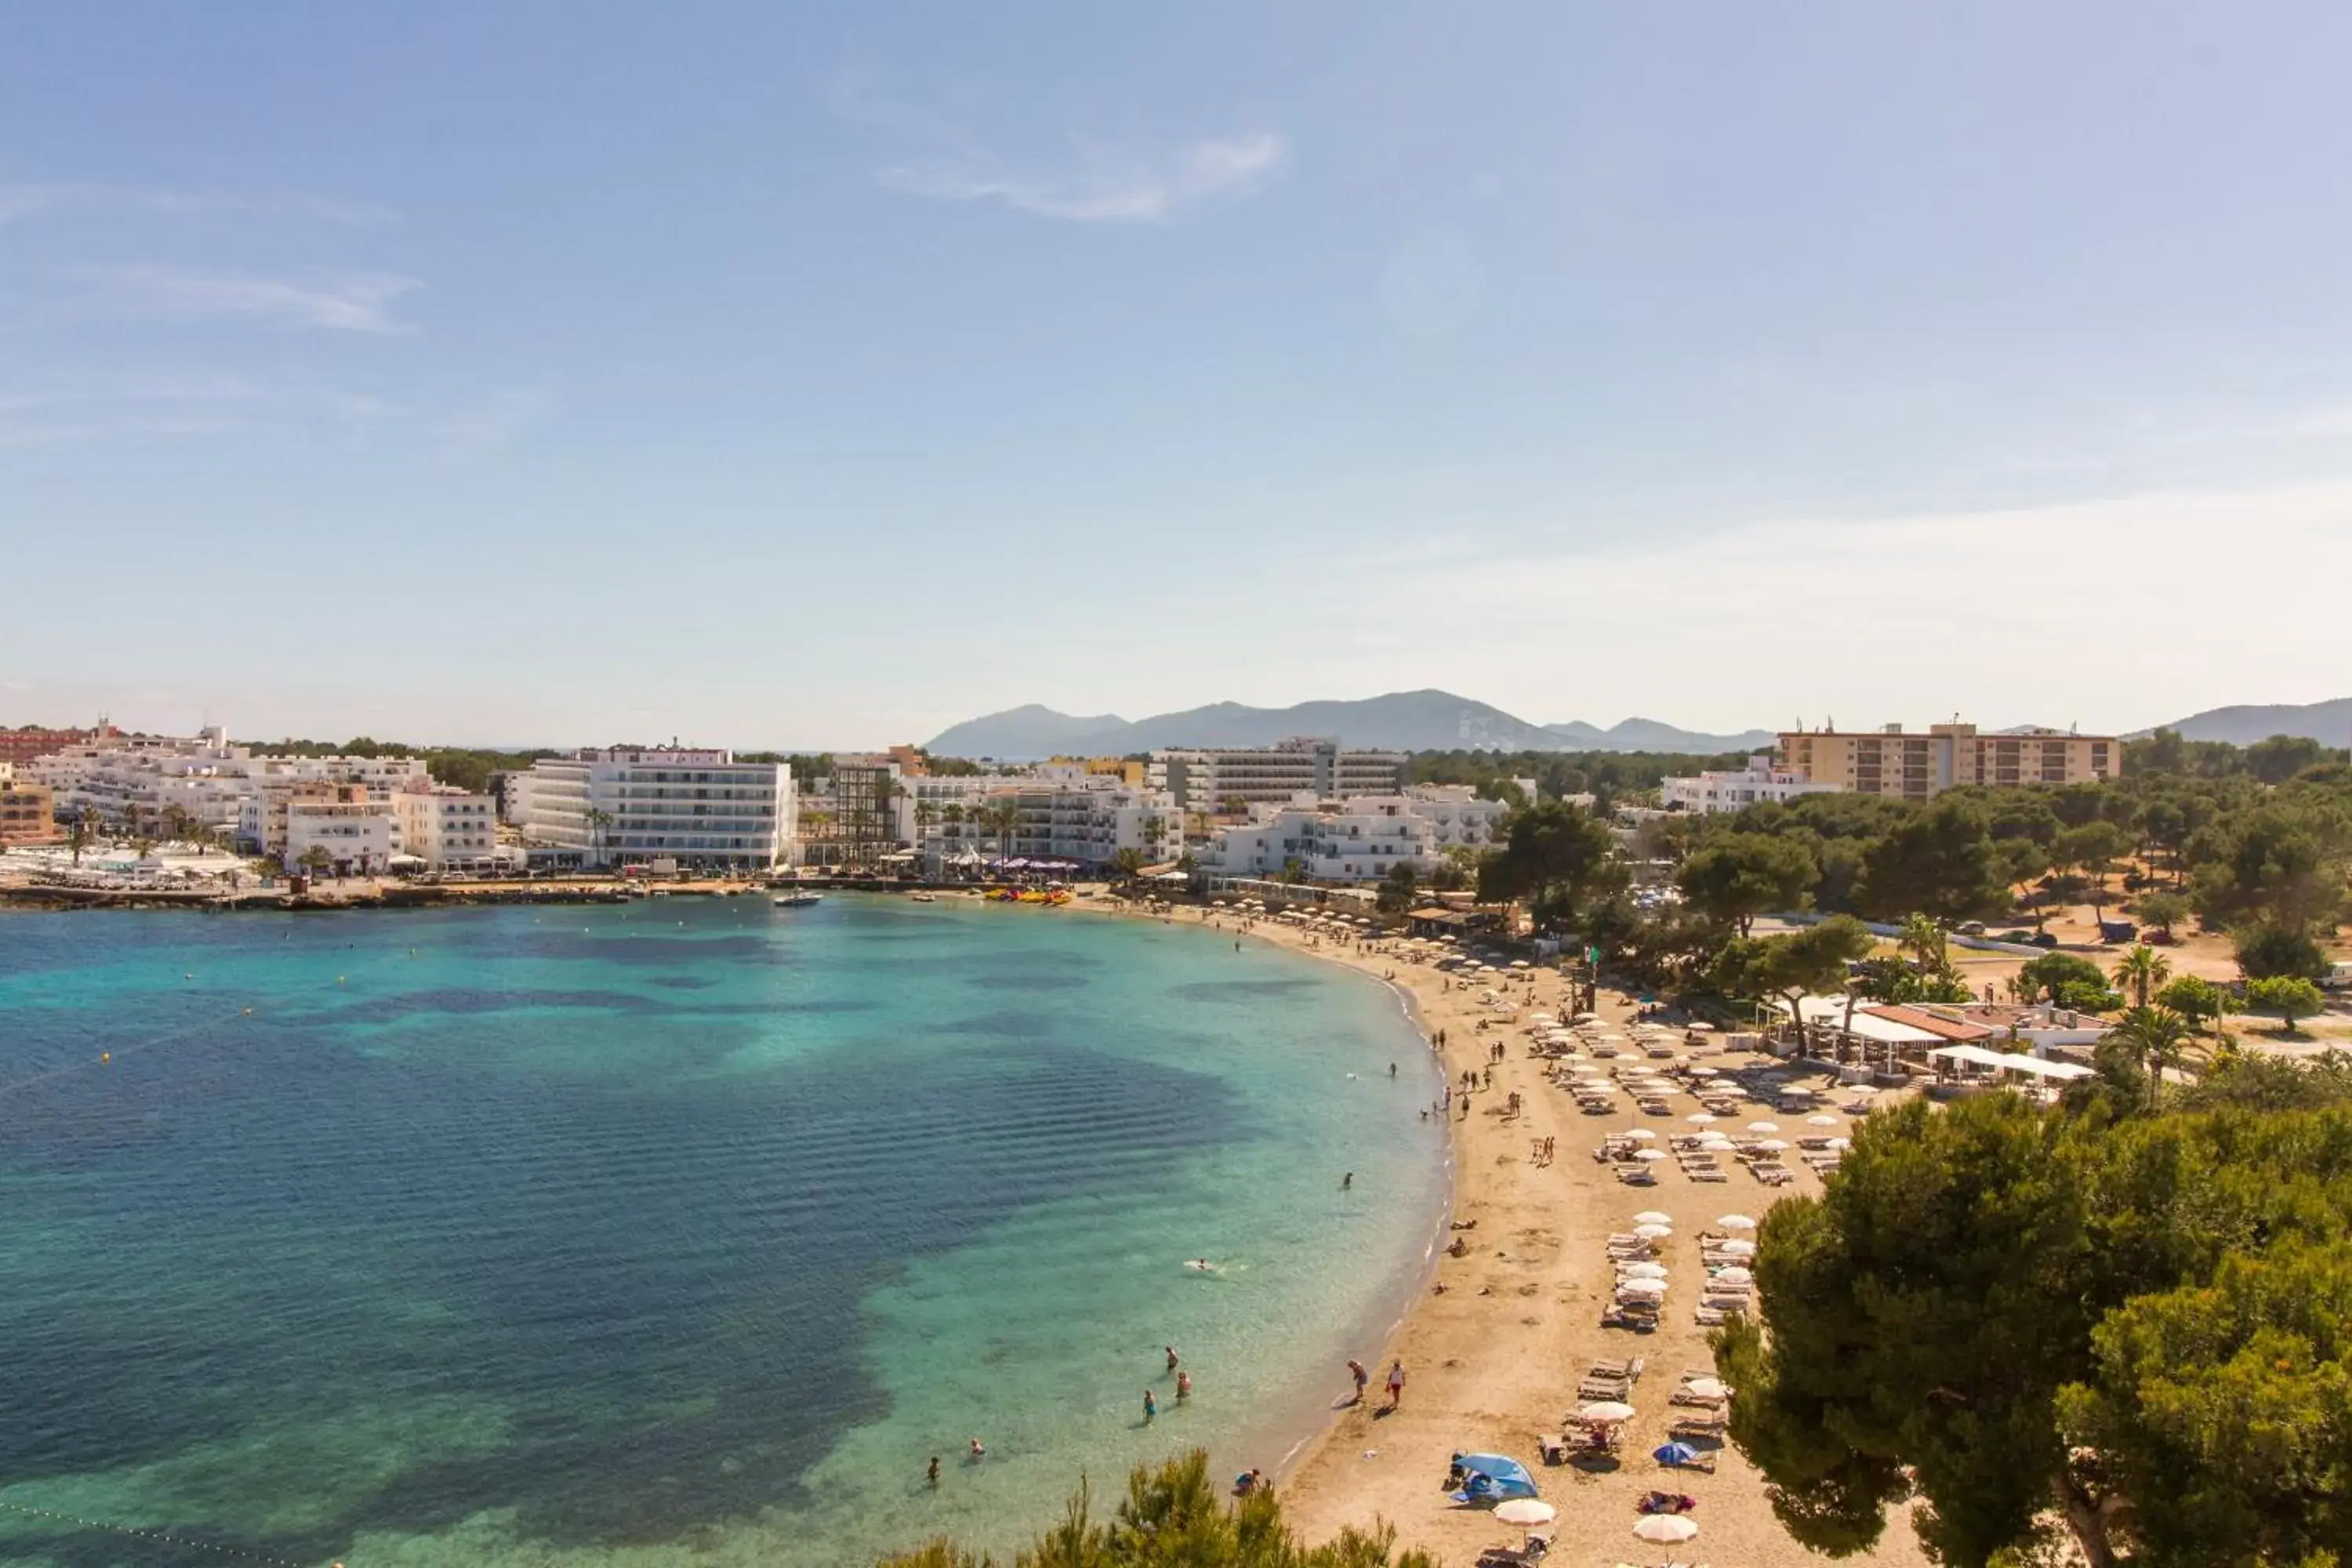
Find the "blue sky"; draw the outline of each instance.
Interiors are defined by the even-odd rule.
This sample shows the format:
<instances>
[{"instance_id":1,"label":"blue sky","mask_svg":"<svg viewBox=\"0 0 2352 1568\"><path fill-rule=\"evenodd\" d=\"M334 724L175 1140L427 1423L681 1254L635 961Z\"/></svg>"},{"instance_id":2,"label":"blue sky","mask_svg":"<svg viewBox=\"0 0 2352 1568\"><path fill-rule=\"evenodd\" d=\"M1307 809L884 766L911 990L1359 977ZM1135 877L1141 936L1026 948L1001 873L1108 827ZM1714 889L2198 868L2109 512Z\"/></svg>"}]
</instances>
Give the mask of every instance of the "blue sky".
<instances>
[{"instance_id":1,"label":"blue sky","mask_svg":"<svg viewBox=\"0 0 2352 1568\"><path fill-rule=\"evenodd\" d=\"M2352 530L2352 10L2323 5L1755 5L631 6L566 4L20 8L0 57L0 542L21 566L0 582L0 722L114 717L155 727L557 743L669 735L738 745L882 743L1023 700L1129 716L1223 698L1269 704L1439 684L1538 721L1645 715L1719 729L1822 717L2139 725L2225 700L2313 700L2349 690L2339 628Z\"/></svg>"}]
</instances>

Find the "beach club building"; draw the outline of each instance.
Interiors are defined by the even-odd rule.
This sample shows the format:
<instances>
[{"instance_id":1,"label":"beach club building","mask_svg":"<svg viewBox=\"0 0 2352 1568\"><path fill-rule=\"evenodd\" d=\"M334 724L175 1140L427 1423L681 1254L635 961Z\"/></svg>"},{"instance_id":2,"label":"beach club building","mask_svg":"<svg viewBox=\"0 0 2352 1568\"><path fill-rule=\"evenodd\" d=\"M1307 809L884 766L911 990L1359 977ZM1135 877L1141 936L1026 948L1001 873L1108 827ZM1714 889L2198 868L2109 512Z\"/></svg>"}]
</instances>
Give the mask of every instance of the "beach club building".
<instances>
[{"instance_id":1,"label":"beach club building","mask_svg":"<svg viewBox=\"0 0 2352 1568\"><path fill-rule=\"evenodd\" d=\"M411 858L427 871L488 870L497 865L496 809L489 795L423 782L410 784L390 795L395 828L395 855Z\"/></svg>"},{"instance_id":2,"label":"beach club building","mask_svg":"<svg viewBox=\"0 0 2352 1568\"><path fill-rule=\"evenodd\" d=\"M529 843L572 856L589 867L624 867L668 858L681 865L737 871L771 869L784 857L794 835L795 797L788 764L739 763L724 749L605 748L583 750L570 757L538 760L509 782L510 815Z\"/></svg>"}]
</instances>

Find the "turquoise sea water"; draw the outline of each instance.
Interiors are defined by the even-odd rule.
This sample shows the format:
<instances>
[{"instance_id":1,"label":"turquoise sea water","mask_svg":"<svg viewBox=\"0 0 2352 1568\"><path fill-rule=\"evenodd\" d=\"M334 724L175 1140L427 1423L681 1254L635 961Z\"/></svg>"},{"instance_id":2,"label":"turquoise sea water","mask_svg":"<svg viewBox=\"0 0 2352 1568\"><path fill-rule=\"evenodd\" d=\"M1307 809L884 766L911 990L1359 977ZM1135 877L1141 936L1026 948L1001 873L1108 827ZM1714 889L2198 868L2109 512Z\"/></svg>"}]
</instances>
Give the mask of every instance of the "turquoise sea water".
<instances>
[{"instance_id":1,"label":"turquoise sea water","mask_svg":"<svg viewBox=\"0 0 2352 1568\"><path fill-rule=\"evenodd\" d=\"M1223 1469L1273 1464L1345 1386L1342 1358L1370 1352L1427 1257L1444 1197L1443 1123L1420 1120L1438 1076L1391 992L1362 976L1194 928L1010 909L845 898L792 912L750 899L341 916L26 915L0 918L0 1563L226 1563L216 1546L299 1563L851 1563L940 1531L1003 1546L1047 1521L1083 1469L1110 1493L1133 1461L1205 1443ZM1160 1347L1173 1343L1199 1384L1179 1408Z\"/></svg>"}]
</instances>

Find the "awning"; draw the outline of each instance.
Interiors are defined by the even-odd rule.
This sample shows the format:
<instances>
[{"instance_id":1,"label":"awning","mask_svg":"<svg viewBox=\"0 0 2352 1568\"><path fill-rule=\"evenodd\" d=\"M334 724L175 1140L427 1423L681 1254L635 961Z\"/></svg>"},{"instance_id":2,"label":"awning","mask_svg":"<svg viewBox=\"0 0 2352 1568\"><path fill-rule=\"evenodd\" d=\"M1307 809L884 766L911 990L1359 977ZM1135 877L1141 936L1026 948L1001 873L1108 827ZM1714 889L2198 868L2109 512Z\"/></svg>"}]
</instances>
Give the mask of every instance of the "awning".
<instances>
[{"instance_id":1,"label":"awning","mask_svg":"<svg viewBox=\"0 0 2352 1568\"><path fill-rule=\"evenodd\" d=\"M2077 1064L2049 1060L2023 1054L1994 1052L1979 1047L1964 1045L1931 1050L1927 1053L1931 1060L1964 1062L1999 1070L2017 1071L2050 1079L2071 1080L2095 1076L2093 1068Z\"/></svg>"}]
</instances>

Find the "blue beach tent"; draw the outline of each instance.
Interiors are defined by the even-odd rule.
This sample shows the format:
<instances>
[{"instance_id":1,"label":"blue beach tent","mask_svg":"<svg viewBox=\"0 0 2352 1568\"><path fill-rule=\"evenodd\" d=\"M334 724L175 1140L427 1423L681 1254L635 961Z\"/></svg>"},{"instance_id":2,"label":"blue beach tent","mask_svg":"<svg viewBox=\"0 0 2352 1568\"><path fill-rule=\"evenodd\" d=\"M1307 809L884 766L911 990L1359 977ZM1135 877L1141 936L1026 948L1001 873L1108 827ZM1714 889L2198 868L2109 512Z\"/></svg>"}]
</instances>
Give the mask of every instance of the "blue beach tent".
<instances>
[{"instance_id":1,"label":"blue beach tent","mask_svg":"<svg viewBox=\"0 0 2352 1568\"><path fill-rule=\"evenodd\" d=\"M1491 1454L1465 1454L1456 1462L1468 1476L1462 1490L1452 1495L1454 1500L1461 1502L1495 1502L1516 1498L1535 1498L1539 1495L1532 1476L1523 1464L1508 1458Z\"/></svg>"}]
</instances>

